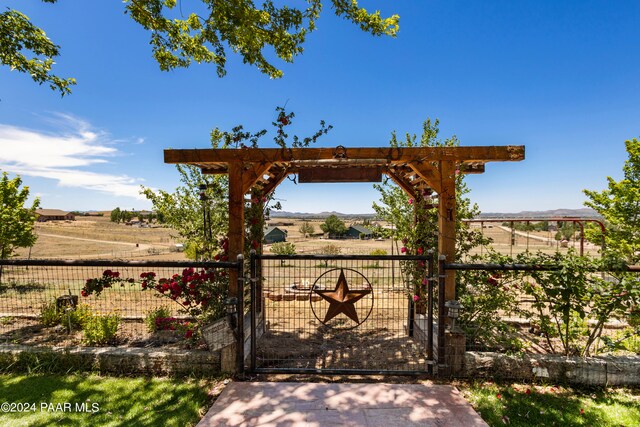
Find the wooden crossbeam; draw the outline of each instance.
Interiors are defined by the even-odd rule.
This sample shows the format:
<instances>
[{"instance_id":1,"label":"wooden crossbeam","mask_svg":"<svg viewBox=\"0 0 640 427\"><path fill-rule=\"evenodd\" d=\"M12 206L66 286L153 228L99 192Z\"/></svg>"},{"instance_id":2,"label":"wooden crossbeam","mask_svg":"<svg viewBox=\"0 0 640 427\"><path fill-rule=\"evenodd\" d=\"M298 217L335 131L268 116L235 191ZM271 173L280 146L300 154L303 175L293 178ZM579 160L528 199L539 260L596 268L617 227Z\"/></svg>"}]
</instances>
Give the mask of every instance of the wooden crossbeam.
<instances>
[{"instance_id":1,"label":"wooden crossbeam","mask_svg":"<svg viewBox=\"0 0 640 427\"><path fill-rule=\"evenodd\" d=\"M298 183L328 183L351 182L381 182L382 170L381 166L368 167L358 166L360 167L338 168L309 168L301 169L298 174Z\"/></svg>"},{"instance_id":2,"label":"wooden crossbeam","mask_svg":"<svg viewBox=\"0 0 640 427\"><path fill-rule=\"evenodd\" d=\"M392 170L387 169L383 171L401 188L411 197L415 199L416 198L416 194L415 190L411 184L403 177L399 174Z\"/></svg>"},{"instance_id":3,"label":"wooden crossbeam","mask_svg":"<svg viewBox=\"0 0 640 427\"><path fill-rule=\"evenodd\" d=\"M286 169L281 169L274 174L264 185L262 189L263 195L266 196L273 192L278 185L284 180L289 173Z\"/></svg>"},{"instance_id":4,"label":"wooden crossbeam","mask_svg":"<svg viewBox=\"0 0 640 427\"><path fill-rule=\"evenodd\" d=\"M242 189L246 194L259 180L263 179L263 175L268 171L271 166L271 163L250 163L248 169L243 172L242 178L243 182L242 185Z\"/></svg>"},{"instance_id":5,"label":"wooden crossbeam","mask_svg":"<svg viewBox=\"0 0 640 427\"><path fill-rule=\"evenodd\" d=\"M501 161L518 161L524 159L524 146L469 146L465 147L420 147L398 148L346 148L346 160L370 159L386 160L388 164L415 161L455 161L459 162L470 161L480 162ZM164 157L165 163L203 163L262 162L266 163L335 159L335 148L316 148L262 149L256 148L252 149L171 149L164 150Z\"/></svg>"}]
</instances>

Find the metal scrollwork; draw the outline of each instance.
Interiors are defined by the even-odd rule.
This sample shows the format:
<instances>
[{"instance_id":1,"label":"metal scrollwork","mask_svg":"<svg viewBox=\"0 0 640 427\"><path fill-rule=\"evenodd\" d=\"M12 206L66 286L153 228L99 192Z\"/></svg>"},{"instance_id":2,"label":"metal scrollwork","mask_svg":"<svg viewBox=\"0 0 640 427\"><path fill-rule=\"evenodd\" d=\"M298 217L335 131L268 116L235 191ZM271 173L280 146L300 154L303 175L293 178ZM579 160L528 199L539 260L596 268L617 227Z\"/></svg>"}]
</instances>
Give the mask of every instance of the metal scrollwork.
<instances>
[{"instance_id":1,"label":"metal scrollwork","mask_svg":"<svg viewBox=\"0 0 640 427\"><path fill-rule=\"evenodd\" d=\"M345 146L339 145L334 149L333 153L333 157L336 159L346 159L347 157L347 150Z\"/></svg>"}]
</instances>

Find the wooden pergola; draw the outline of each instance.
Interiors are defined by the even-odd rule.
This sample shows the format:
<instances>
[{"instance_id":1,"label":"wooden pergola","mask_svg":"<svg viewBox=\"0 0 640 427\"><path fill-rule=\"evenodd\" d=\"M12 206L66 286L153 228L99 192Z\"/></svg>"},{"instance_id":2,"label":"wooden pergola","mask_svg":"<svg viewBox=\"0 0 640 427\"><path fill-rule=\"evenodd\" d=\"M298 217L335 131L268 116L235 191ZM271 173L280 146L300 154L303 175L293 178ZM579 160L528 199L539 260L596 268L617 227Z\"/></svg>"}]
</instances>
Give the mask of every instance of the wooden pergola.
<instances>
[{"instance_id":1,"label":"wooden pergola","mask_svg":"<svg viewBox=\"0 0 640 427\"><path fill-rule=\"evenodd\" d=\"M240 149L169 149L164 151L165 164L187 164L199 167L204 174L229 174L229 253L231 260L244 251L244 207L246 194L257 191L268 196L289 174L298 174L298 182L379 182L383 173L389 177L411 197L416 198L431 188L438 196L439 239L438 252L451 261L455 253L455 216L456 208L455 179L456 173L474 174L485 172L485 163L497 161L519 161L524 159L524 146L415 147L377 148L347 148L340 146L334 148L309 148L273 149L246 148ZM455 299L455 277L451 274L446 278L445 293L446 300ZM237 277L231 277L230 293L236 295Z\"/></svg>"}]
</instances>

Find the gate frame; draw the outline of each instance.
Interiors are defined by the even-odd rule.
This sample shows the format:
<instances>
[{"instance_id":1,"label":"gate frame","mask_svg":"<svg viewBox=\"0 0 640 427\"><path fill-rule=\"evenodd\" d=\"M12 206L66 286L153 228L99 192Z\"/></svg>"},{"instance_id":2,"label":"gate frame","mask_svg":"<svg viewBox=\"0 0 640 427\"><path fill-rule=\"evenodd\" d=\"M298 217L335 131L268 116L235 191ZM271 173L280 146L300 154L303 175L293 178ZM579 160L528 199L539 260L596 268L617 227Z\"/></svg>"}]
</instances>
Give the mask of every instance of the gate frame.
<instances>
[{"instance_id":1,"label":"gate frame","mask_svg":"<svg viewBox=\"0 0 640 427\"><path fill-rule=\"evenodd\" d=\"M250 257L250 277L247 282L250 288L250 309L249 313L251 321L249 366L245 371L253 373L273 374L277 373L296 374L360 375L396 375L417 376L434 375L433 365L441 364L440 359L444 361L445 313L439 308L444 306L444 282L441 277L435 275L435 259L432 253L423 256L401 255L270 255L258 254L252 250ZM257 318L260 317L263 329L265 327L264 308L264 301L262 297L262 278L258 276L257 272L262 270L262 259L275 260L316 260L320 261L341 260L411 261L425 261L427 265L426 277L427 281L427 358L425 362L426 370L403 371L393 370L338 369L290 368L261 368L257 366L257 343L258 325ZM437 359L434 353L434 295L436 281L438 285L438 316ZM413 336L415 317L414 302L412 298L407 297L408 304L407 323L408 338Z\"/></svg>"}]
</instances>

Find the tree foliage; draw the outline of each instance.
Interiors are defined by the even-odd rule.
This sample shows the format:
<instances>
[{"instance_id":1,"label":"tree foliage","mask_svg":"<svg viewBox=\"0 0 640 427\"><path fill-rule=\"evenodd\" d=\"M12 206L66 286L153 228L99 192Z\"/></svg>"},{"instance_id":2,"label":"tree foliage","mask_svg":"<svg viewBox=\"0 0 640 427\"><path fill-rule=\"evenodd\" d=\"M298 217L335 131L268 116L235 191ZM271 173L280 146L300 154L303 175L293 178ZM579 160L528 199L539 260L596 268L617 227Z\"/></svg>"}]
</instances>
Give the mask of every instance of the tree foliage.
<instances>
[{"instance_id":1,"label":"tree foliage","mask_svg":"<svg viewBox=\"0 0 640 427\"><path fill-rule=\"evenodd\" d=\"M30 75L33 80L39 84L48 83L51 89L59 91L62 96L71 92L70 86L75 85L76 81L72 78L63 78L59 77L51 72L55 57L60 55L60 47L51 41L43 30L32 23L27 16L16 10L9 9L0 14L0 64L8 66L13 70ZM53 4L56 0L42 0Z\"/></svg>"},{"instance_id":2,"label":"tree foliage","mask_svg":"<svg viewBox=\"0 0 640 427\"><path fill-rule=\"evenodd\" d=\"M268 61L265 48L273 49L276 56L285 62L293 62L295 57L303 52L303 45L308 34L314 30L323 6L322 0L306 0L306 7L279 6L272 0L265 0L260 8L251 0L202 0L200 6L183 14L181 3L179 18L176 12L177 0L128 0L126 8L133 19L152 33L150 42L154 56L163 71L181 67L188 67L192 62L216 64L218 77L226 74L226 46L241 56L244 63L256 66L262 72L273 78L279 78L284 73ZM384 19L378 11L371 13L358 6L357 0L330 0L336 15L347 19L373 35L385 35L396 36L399 18L396 14Z\"/></svg>"},{"instance_id":3,"label":"tree foliage","mask_svg":"<svg viewBox=\"0 0 640 427\"><path fill-rule=\"evenodd\" d=\"M198 167L187 165L176 165L180 177L181 185L173 192L143 188L141 192L152 202L154 210L160 221L176 231L188 249L187 253L200 254L210 258L215 251L221 249L223 238L228 233L228 177L224 175L213 175L203 174ZM286 129L293 124L295 116L293 112L289 113L282 107L276 107L276 120L271 124L275 129L274 142L283 148L307 146L332 129L320 120L320 128L312 136L304 137L288 134ZM263 236L265 214L272 208L279 209L279 203L270 206L273 194L269 197L252 193L252 203L245 208L246 229L250 231L246 241L248 248L258 249ZM255 132L246 131L242 125L237 125L229 132L214 128L210 135L212 148L244 149L249 147L257 148L261 139L267 135L266 129Z\"/></svg>"},{"instance_id":4,"label":"tree foliage","mask_svg":"<svg viewBox=\"0 0 640 427\"><path fill-rule=\"evenodd\" d=\"M327 217L324 223L320 225L320 227L324 233L328 233L331 236L341 236L347 233L347 228L344 221L340 220L336 215L331 215Z\"/></svg>"},{"instance_id":5,"label":"tree foliage","mask_svg":"<svg viewBox=\"0 0 640 427\"><path fill-rule=\"evenodd\" d=\"M624 179L617 181L608 176L608 188L600 192L588 190L583 190L588 199L584 204L593 209L605 218L606 226L605 244L608 250L616 253L624 258L628 263L632 264L640 262L640 141L634 138L625 142L628 157L623 167ZM587 234L589 240L600 243L601 231L594 227L589 227Z\"/></svg>"},{"instance_id":6,"label":"tree foliage","mask_svg":"<svg viewBox=\"0 0 640 427\"><path fill-rule=\"evenodd\" d=\"M375 184L374 188L378 190L381 198L379 203L374 202L373 209L379 217L393 224L395 237L403 241L406 251L411 254L417 254L420 247L422 253L430 249L437 251L438 233L438 210L430 207L437 202L437 196L430 191L424 191L417 200L413 200L401 189L391 181L387 180L381 184ZM462 220L475 218L480 212L476 204L472 204L467 196L470 191L466 185L462 174L458 174L456 178L456 260L459 260L473 248L489 242L480 231L473 230ZM391 147L452 147L459 146L459 140L455 136L443 140L439 138L439 121L427 119L423 124L422 133L419 140L416 135L406 134L404 140L398 140L396 132L392 133L390 143ZM417 220L414 224L414 213Z\"/></svg>"},{"instance_id":7,"label":"tree foliage","mask_svg":"<svg viewBox=\"0 0 640 427\"><path fill-rule=\"evenodd\" d=\"M217 249L218 238L227 233L228 225L227 199L228 189L228 177L218 175L204 175L198 168L187 165L175 165L180 177L181 185L172 192L143 188L142 192L152 203L154 211L161 215L165 224L177 232L186 245L194 250L194 254L201 254L210 253ZM205 230L205 215L207 215L207 221L208 229ZM206 190L201 190L200 186L205 186Z\"/></svg>"},{"instance_id":8,"label":"tree foliage","mask_svg":"<svg viewBox=\"0 0 640 427\"><path fill-rule=\"evenodd\" d=\"M163 71L189 67L192 62L214 64L220 77L226 74L227 50L240 55L244 63L255 66L263 73L272 78L282 77L283 72L274 65L269 57L274 55L285 62L293 62L295 57L302 54L307 35L316 29L316 21L328 1L316 0L307 0L298 6L279 5L272 0L265 0L261 6L256 6L252 0L201 0L194 3L190 10L183 10L183 3L176 0L124 0L126 11L134 21L152 34L150 42L155 60ZM63 95L71 93L70 86L77 84L74 78L60 78L52 72L55 57L59 56L61 48L49 39L43 29L33 24L25 14L13 9L0 13L0 64L30 75L39 84L48 83L50 87ZM399 28L399 16L382 17L379 11L370 12L359 6L357 0L331 0L330 4L336 15L352 22L364 31L376 36L386 35L395 37ZM54 3L58 0L41 0L47 3Z\"/></svg>"},{"instance_id":9,"label":"tree foliage","mask_svg":"<svg viewBox=\"0 0 640 427\"><path fill-rule=\"evenodd\" d=\"M36 243L37 237L34 230L34 225L36 218L36 210L39 206L39 199L37 198L33 201L30 207L26 206L27 200L29 196L29 187L21 187L22 183L21 177L17 176L13 179L9 179L8 174L4 171L0 183L0 259L5 259L13 255L15 248L22 247L29 247Z\"/></svg>"},{"instance_id":10,"label":"tree foliage","mask_svg":"<svg viewBox=\"0 0 640 427\"><path fill-rule=\"evenodd\" d=\"M300 226L299 231L305 238L315 233L315 227L307 221L306 221Z\"/></svg>"},{"instance_id":11,"label":"tree foliage","mask_svg":"<svg viewBox=\"0 0 640 427\"><path fill-rule=\"evenodd\" d=\"M271 252L277 255L296 255L296 247L294 243L288 242L276 242L271 247Z\"/></svg>"}]
</instances>

